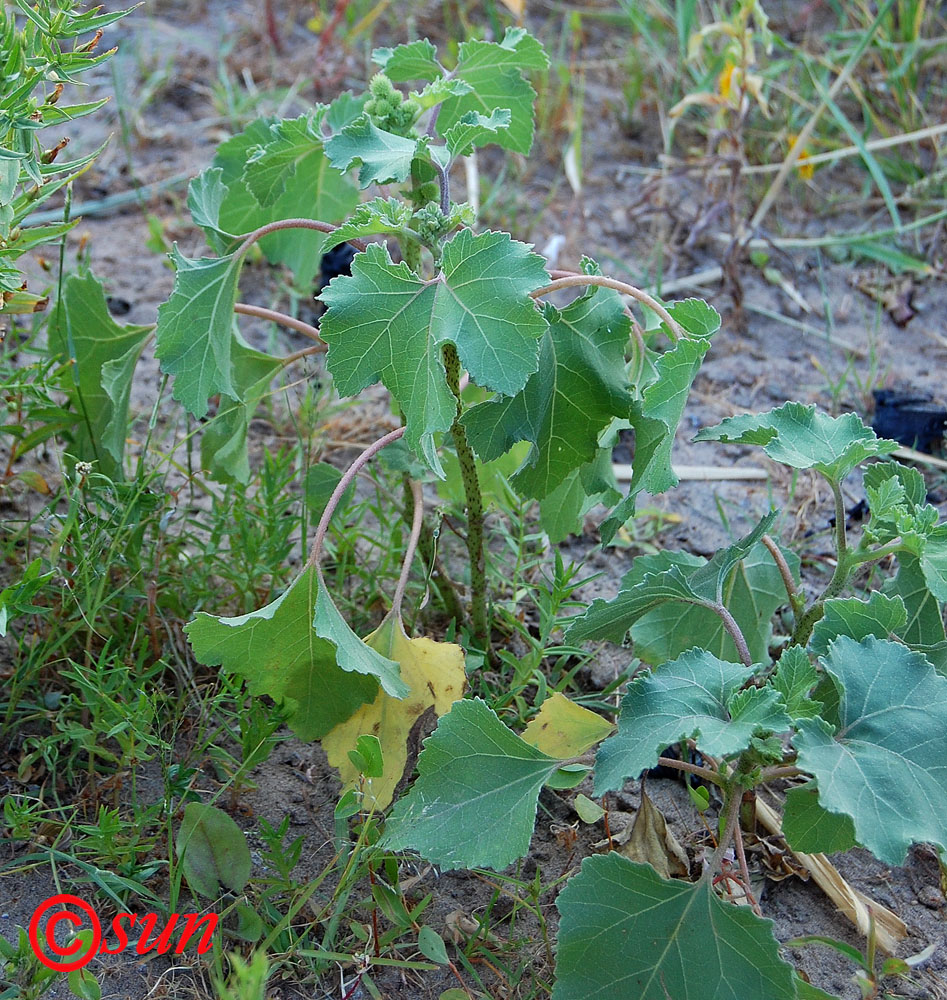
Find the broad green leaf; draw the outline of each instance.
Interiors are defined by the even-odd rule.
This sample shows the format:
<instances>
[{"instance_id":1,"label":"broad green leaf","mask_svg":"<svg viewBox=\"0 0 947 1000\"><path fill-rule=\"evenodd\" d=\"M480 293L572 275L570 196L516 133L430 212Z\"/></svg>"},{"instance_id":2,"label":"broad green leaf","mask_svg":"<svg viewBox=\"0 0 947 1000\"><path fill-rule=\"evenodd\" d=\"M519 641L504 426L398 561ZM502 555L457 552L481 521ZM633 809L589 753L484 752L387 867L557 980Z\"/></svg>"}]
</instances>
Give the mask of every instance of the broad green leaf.
<instances>
[{"instance_id":1,"label":"broad green leaf","mask_svg":"<svg viewBox=\"0 0 947 1000\"><path fill-rule=\"evenodd\" d=\"M847 815L827 812L819 803L816 786L811 783L789 789L787 794L782 824L783 833L788 843L794 850L809 853L833 853L847 851L856 846L855 832L851 819Z\"/></svg>"},{"instance_id":2,"label":"broad green leaf","mask_svg":"<svg viewBox=\"0 0 947 1000\"><path fill-rule=\"evenodd\" d=\"M638 620L630 629L635 654L647 663L661 664L694 646L701 646L721 658L736 661L740 658L732 639L717 614L705 607L670 602L657 607ZM785 587L778 568L766 547L759 541L731 571L724 581L722 600L744 634L751 656L755 662L768 662L771 634L771 619L776 610L787 602ZM641 576L649 566L679 565L685 574L706 564L706 560L680 552L666 552L637 559L629 576L639 580L638 563L642 563ZM786 549L784 556L796 580L799 575L799 557Z\"/></svg>"},{"instance_id":3,"label":"broad green leaf","mask_svg":"<svg viewBox=\"0 0 947 1000\"><path fill-rule=\"evenodd\" d=\"M655 378L644 390L641 397L631 408L630 422L635 432L635 452L632 465L632 477L628 494L603 524L601 530L603 543L608 544L622 525L634 514L637 495L644 489L653 494L662 493L678 484L671 465L671 456L675 435L683 413L691 386L710 344L708 338L682 340L672 349L661 355L656 362ZM674 316L686 302L673 305L668 309Z\"/></svg>"},{"instance_id":4,"label":"broad green leaf","mask_svg":"<svg viewBox=\"0 0 947 1000\"><path fill-rule=\"evenodd\" d=\"M192 260L183 256L175 245L171 254L176 270L174 288L168 300L159 306L155 353L164 372L174 375L173 396L193 415L200 418L208 412L208 397L220 393L239 400L239 395L233 383L231 358L234 341L234 307L242 261L233 256Z\"/></svg>"},{"instance_id":5,"label":"broad green leaf","mask_svg":"<svg viewBox=\"0 0 947 1000\"><path fill-rule=\"evenodd\" d=\"M872 592L866 602L856 598L832 599L825 602L823 617L815 625L810 642L811 651L819 657L827 653L831 642L839 635L846 635L858 642L869 635L885 639L892 635L900 635L907 625L907 612L903 601L898 597L888 597L879 592Z\"/></svg>"},{"instance_id":6,"label":"broad green leaf","mask_svg":"<svg viewBox=\"0 0 947 1000\"><path fill-rule=\"evenodd\" d=\"M869 458L888 454L900 446L895 440L879 439L853 412L834 417L816 409L815 405L788 402L782 406L761 414L740 415L726 419L714 427L702 429L694 440L762 445L768 457L796 469L814 469L833 482L839 483L858 465Z\"/></svg>"},{"instance_id":7,"label":"broad green leaf","mask_svg":"<svg viewBox=\"0 0 947 1000\"><path fill-rule=\"evenodd\" d=\"M76 460L96 461L98 471L111 478L120 478L128 423L128 407L135 365L152 328L144 326L121 326L110 317L103 288L91 272L70 274L64 281L61 299L51 314L49 329L49 352L72 362L64 386L77 417L70 434L71 442L70 453Z\"/></svg>"},{"instance_id":8,"label":"broad green leaf","mask_svg":"<svg viewBox=\"0 0 947 1000\"><path fill-rule=\"evenodd\" d=\"M508 29L501 43L473 40L460 44L455 77L469 84L472 88L469 94L447 98L442 104L438 120L438 127L442 136L472 111L489 117L495 109L508 109L511 115L510 128L497 132L495 142L508 149L525 154L529 152L533 138L533 102L536 95L531 85L523 78L523 73L531 70L542 71L548 67L548 59L540 43L520 28Z\"/></svg>"},{"instance_id":9,"label":"broad green leaf","mask_svg":"<svg viewBox=\"0 0 947 1000\"><path fill-rule=\"evenodd\" d=\"M410 225L412 214L411 205L394 198L385 199L377 198L358 206L346 221L331 234L325 236L324 252L350 239L380 234L399 234Z\"/></svg>"},{"instance_id":10,"label":"broad green leaf","mask_svg":"<svg viewBox=\"0 0 947 1000\"><path fill-rule=\"evenodd\" d=\"M327 363L341 395L352 395L379 380L385 384L404 413L407 426L405 440L433 470L440 471L433 434L450 429L456 414L456 402L446 382L441 353L443 343L455 342L463 366L476 384L511 396L519 391L537 366L539 342L547 324L528 295L547 279L543 259L504 233L462 231L443 247L442 274L434 281L424 282L403 263L394 265L385 247L374 244L354 258L351 276L337 276L321 294L328 309L321 322L321 333L330 346Z\"/></svg>"},{"instance_id":11,"label":"broad green leaf","mask_svg":"<svg viewBox=\"0 0 947 1000\"><path fill-rule=\"evenodd\" d=\"M547 495L540 503L540 523L553 545L557 544L573 533L581 534L585 515L597 504L611 506L621 498L612 466L611 448L600 447L591 462L568 474L559 486Z\"/></svg>"},{"instance_id":12,"label":"broad green leaf","mask_svg":"<svg viewBox=\"0 0 947 1000\"><path fill-rule=\"evenodd\" d=\"M438 61L436 47L427 39L421 39L392 48L388 47L373 49L372 59L392 81L400 82L418 79L433 80L441 76L442 69Z\"/></svg>"},{"instance_id":13,"label":"broad green leaf","mask_svg":"<svg viewBox=\"0 0 947 1000\"><path fill-rule=\"evenodd\" d=\"M540 789L559 768L561 762L538 751L507 728L483 701L475 699L456 702L426 742L418 762L419 776L409 793L397 802L388 821L382 845L389 850L414 850L443 870L487 866L498 871L528 852Z\"/></svg>"},{"instance_id":14,"label":"broad green leaf","mask_svg":"<svg viewBox=\"0 0 947 1000\"><path fill-rule=\"evenodd\" d=\"M529 440L533 446L523 465L512 478L512 484L523 497L544 499L571 473L595 459L600 435L615 417L628 417L633 400L624 375L624 350L630 334L629 322L617 293L605 292L579 298L561 311L548 304L543 307L548 326L540 346L539 367L516 396L488 401L469 410L462 419L472 446L482 460L494 460L519 440Z\"/></svg>"},{"instance_id":15,"label":"broad green leaf","mask_svg":"<svg viewBox=\"0 0 947 1000\"><path fill-rule=\"evenodd\" d=\"M320 104L315 110L292 120L284 120L270 126L271 139L253 152L247 162L243 175L247 186L259 204L265 207L273 204L278 199L301 165L322 149L322 137L319 131L319 125L325 114L326 108Z\"/></svg>"},{"instance_id":16,"label":"broad green leaf","mask_svg":"<svg viewBox=\"0 0 947 1000\"><path fill-rule=\"evenodd\" d=\"M189 885L193 892L212 900L219 898L221 886L234 892L240 892L249 880L252 862L245 836L233 819L219 808L199 802L189 802L185 808L183 818L175 840L175 847Z\"/></svg>"},{"instance_id":17,"label":"broad green leaf","mask_svg":"<svg viewBox=\"0 0 947 1000\"><path fill-rule=\"evenodd\" d=\"M657 572L647 573L639 579L634 569L624 578L622 589L616 597L608 601L599 599L593 602L586 612L574 619L566 634L567 641L576 642L594 638L603 638L620 643L633 625L647 613L670 601L706 607L723 601L727 581L736 566L751 550L771 527L776 515L774 511L766 515L749 534L727 548L719 550L710 561L686 571L679 560ZM692 562L697 557L687 557Z\"/></svg>"},{"instance_id":18,"label":"broad green leaf","mask_svg":"<svg viewBox=\"0 0 947 1000\"><path fill-rule=\"evenodd\" d=\"M454 125L443 133L451 158L468 154L473 147L496 142L497 131L509 128L511 121L510 110L503 108L497 108L488 116L482 115L474 111L467 113Z\"/></svg>"},{"instance_id":19,"label":"broad green leaf","mask_svg":"<svg viewBox=\"0 0 947 1000\"><path fill-rule=\"evenodd\" d=\"M382 184L394 181L403 182L409 177L412 161L418 153L420 144L418 138L407 138L380 129L371 122L367 116L362 116L325 142L325 151L333 167L344 172L354 165L359 165L359 184L363 189L374 183Z\"/></svg>"},{"instance_id":20,"label":"broad green leaf","mask_svg":"<svg viewBox=\"0 0 947 1000\"><path fill-rule=\"evenodd\" d=\"M251 348L236 336L232 349L232 381L236 394L236 398L222 394L216 416L204 426L201 438L201 464L218 482L248 483L251 475L248 451L248 439L249 425L260 402L267 394L274 379L284 367L279 360Z\"/></svg>"},{"instance_id":21,"label":"broad green leaf","mask_svg":"<svg viewBox=\"0 0 947 1000\"><path fill-rule=\"evenodd\" d=\"M332 167L320 146L313 145L308 156L296 162L296 171L285 179L282 194L268 206L261 205L250 190L243 176L248 160L258 149L273 140L272 127L280 123L276 118L260 118L219 147L210 167L193 182L189 191L189 205L196 221L204 230L210 244L222 255L232 251L240 240L236 238L272 221L303 217L331 223L345 219L358 204L358 190L344 175ZM310 230L285 230L268 235L258 243L270 262L283 264L293 270L298 286L308 285L319 271L324 234ZM337 102L332 103L327 118L331 117Z\"/></svg>"},{"instance_id":22,"label":"broad green leaf","mask_svg":"<svg viewBox=\"0 0 947 1000\"><path fill-rule=\"evenodd\" d=\"M210 666L219 665L246 678L250 694L267 695L288 708L288 724L302 740L318 739L349 717L364 703L373 700L378 690L378 674L390 672L389 661L383 659L372 675L352 671L351 664L337 658L336 644L318 636L312 625L319 594L315 571L310 567L305 570L282 595L262 609L237 617L216 617L201 612L184 628L198 661Z\"/></svg>"},{"instance_id":23,"label":"broad green leaf","mask_svg":"<svg viewBox=\"0 0 947 1000\"><path fill-rule=\"evenodd\" d=\"M836 638L822 662L840 690L838 733L822 720L800 720L795 738L799 767L816 778L820 805L829 812L846 814L853 819L857 840L886 864L901 865L911 843L928 842L947 849L947 811L942 807L947 799L947 679L938 675L925 657L896 643L869 637L859 643L845 635Z\"/></svg>"},{"instance_id":24,"label":"broad green leaf","mask_svg":"<svg viewBox=\"0 0 947 1000\"><path fill-rule=\"evenodd\" d=\"M779 946L772 933L772 922L755 916L748 907L740 907L720 901L707 878L694 883L660 878L649 865L636 864L614 853L584 859L580 873L569 881L555 903L561 915L557 948L556 981L551 1000L743 1000L796 1000L792 967L779 958Z\"/></svg>"},{"instance_id":25,"label":"broad green leaf","mask_svg":"<svg viewBox=\"0 0 947 1000\"><path fill-rule=\"evenodd\" d=\"M913 645L936 645L946 639L940 604L930 592L919 559L909 552L899 552L898 557L898 573L884 582L883 593L893 597L901 597L907 613L907 620L900 637L907 643Z\"/></svg>"},{"instance_id":26,"label":"broad green leaf","mask_svg":"<svg viewBox=\"0 0 947 1000\"><path fill-rule=\"evenodd\" d=\"M712 756L732 755L744 750L758 732L786 732L791 724L777 692L771 687L741 689L754 672L753 668L722 660L701 649L694 649L653 671L641 674L632 681L622 702L617 733L602 744L596 758L595 795L620 788L627 778L636 778L645 768L653 766L664 747L694 737L699 749Z\"/></svg>"},{"instance_id":27,"label":"broad green leaf","mask_svg":"<svg viewBox=\"0 0 947 1000\"><path fill-rule=\"evenodd\" d=\"M802 718L811 718L820 715L823 705L809 696L819 680L819 675L804 648L800 646L792 646L784 650L772 678L772 686L779 694L789 716L794 720Z\"/></svg>"},{"instance_id":28,"label":"broad green leaf","mask_svg":"<svg viewBox=\"0 0 947 1000\"><path fill-rule=\"evenodd\" d=\"M611 734L615 727L600 715L575 703L559 692L554 692L544 702L539 712L527 725L522 735L523 740L549 756L564 759L581 755Z\"/></svg>"},{"instance_id":29,"label":"broad green leaf","mask_svg":"<svg viewBox=\"0 0 947 1000\"><path fill-rule=\"evenodd\" d=\"M438 717L445 715L462 695L466 682L463 650L457 644L436 642L426 637L408 638L399 619L389 616L376 631L366 637L365 643L385 657L399 664L401 678L409 689L404 699L393 698L381 689L373 702L364 704L348 719L338 725L321 740L329 762L339 770L344 788L357 787L360 775L348 755L362 734L371 734L379 739L384 759L384 773L366 781L363 787L363 805L383 810L391 803L396 789L403 778L407 760L408 741L413 725L429 709Z\"/></svg>"}]
</instances>

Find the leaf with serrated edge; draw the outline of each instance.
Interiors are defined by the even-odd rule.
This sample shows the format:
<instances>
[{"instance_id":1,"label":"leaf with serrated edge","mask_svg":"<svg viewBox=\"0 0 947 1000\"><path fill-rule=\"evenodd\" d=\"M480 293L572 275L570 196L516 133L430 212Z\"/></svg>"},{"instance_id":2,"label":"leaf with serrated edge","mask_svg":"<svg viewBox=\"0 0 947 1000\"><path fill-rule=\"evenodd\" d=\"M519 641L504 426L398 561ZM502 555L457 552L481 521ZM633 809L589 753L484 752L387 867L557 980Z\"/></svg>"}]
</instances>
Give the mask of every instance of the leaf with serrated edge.
<instances>
[{"instance_id":1,"label":"leaf with serrated edge","mask_svg":"<svg viewBox=\"0 0 947 1000\"><path fill-rule=\"evenodd\" d=\"M525 154L529 152L533 139L533 102L536 96L533 87L523 78L523 72L530 70L544 70L548 65L548 59L540 43L521 29L509 29L500 43L473 40L461 43L455 76L471 85L470 94L447 98L441 106L438 121L439 130L444 134L472 111L489 117L495 109L508 109L512 115L509 129L497 132L495 141L505 148Z\"/></svg>"},{"instance_id":2,"label":"leaf with serrated edge","mask_svg":"<svg viewBox=\"0 0 947 1000\"><path fill-rule=\"evenodd\" d=\"M898 557L898 572L884 583L882 592L887 595L902 598L907 614L907 621L899 636L907 643L921 645L935 645L947 639L939 603L929 590L919 559L910 552L899 552Z\"/></svg>"},{"instance_id":3,"label":"leaf with serrated edge","mask_svg":"<svg viewBox=\"0 0 947 1000\"><path fill-rule=\"evenodd\" d=\"M552 544L557 544L565 539L570 533L581 534L584 516L597 504L611 506L620 499L611 459L611 448L598 448L592 461L566 476L561 484L540 502L540 522L543 529L547 533Z\"/></svg>"},{"instance_id":4,"label":"leaf with serrated edge","mask_svg":"<svg viewBox=\"0 0 947 1000\"><path fill-rule=\"evenodd\" d=\"M519 440L529 440L533 445L525 463L512 478L512 484L522 496L542 500L571 473L595 458L600 433L617 417L628 417L633 400L624 377L624 351L631 329L618 294L608 292L579 298L561 311L547 304L543 310L549 326L541 342L538 367L521 392L511 398L492 400L472 408L462 419L472 446L482 460L495 459Z\"/></svg>"},{"instance_id":5,"label":"leaf with serrated edge","mask_svg":"<svg viewBox=\"0 0 947 1000\"><path fill-rule=\"evenodd\" d=\"M699 749L712 756L724 756L738 753L747 747L753 735L760 731L777 732L788 730L790 722L776 691L771 688L747 689L748 700L740 699L738 713L731 715L732 699L753 673L753 668L721 660L704 650L693 649L657 670L639 675L630 685L622 703L617 733L602 744L597 754L595 773L595 795L620 788L627 778L636 778L647 767L654 766L662 748L688 738L695 738Z\"/></svg>"},{"instance_id":6,"label":"leaf with serrated edge","mask_svg":"<svg viewBox=\"0 0 947 1000\"><path fill-rule=\"evenodd\" d=\"M694 440L761 445L769 457L793 468L804 469L814 468L831 481L839 482L859 464L869 458L888 454L899 447L896 441L880 439L852 412L835 418L817 409L815 405L788 402L782 406L761 414L748 414L727 418L714 427L702 429Z\"/></svg>"},{"instance_id":7,"label":"leaf with serrated edge","mask_svg":"<svg viewBox=\"0 0 947 1000\"><path fill-rule=\"evenodd\" d=\"M251 192L261 206L272 205L283 192L300 165L306 161L314 151L322 149L323 142L318 130L319 123L324 116L326 109L325 105L318 105L315 112L309 112L295 119L285 120L271 126L271 139L252 154L244 170L244 179Z\"/></svg>"},{"instance_id":8,"label":"leaf with serrated edge","mask_svg":"<svg viewBox=\"0 0 947 1000\"><path fill-rule=\"evenodd\" d=\"M426 740L418 762L419 776L409 793L397 802L389 818L381 845L390 850L413 850L442 869L488 867L499 870L527 853L535 820L539 791L562 763L532 747L507 728L483 701L476 699L458 701L441 720L435 733Z\"/></svg>"},{"instance_id":9,"label":"leaf with serrated edge","mask_svg":"<svg viewBox=\"0 0 947 1000\"><path fill-rule=\"evenodd\" d=\"M350 717L363 703L373 700L378 690L378 676L382 674L390 678L398 666L367 647L362 658L345 658L339 655L335 643L319 637L311 624L320 595L314 568L308 567L279 598L257 611L235 617L216 617L201 612L184 628L198 661L209 666L220 665L246 678L250 694L266 694L289 708L288 724L302 740L319 739L339 723ZM372 674L356 670L367 667Z\"/></svg>"},{"instance_id":10,"label":"leaf with serrated edge","mask_svg":"<svg viewBox=\"0 0 947 1000\"><path fill-rule=\"evenodd\" d=\"M695 883L661 879L649 865L636 864L613 853L584 859L580 873L569 881L555 903L561 915L557 946L556 981L551 1000L723 1000L796 1000L792 967L780 959L771 921L758 918L748 909L720 901L707 878Z\"/></svg>"},{"instance_id":11,"label":"leaf with serrated edge","mask_svg":"<svg viewBox=\"0 0 947 1000\"><path fill-rule=\"evenodd\" d=\"M401 678L410 689L404 699L392 698L381 689L372 703L361 706L354 715L337 726L323 738L322 744L330 763L339 770L343 788L357 787L360 775L348 756L360 735L374 735L379 739L384 759L384 772L381 777L368 779L363 788L363 808L385 809L391 802L396 788L403 776L407 760L407 741L415 722L430 708L438 718L447 713L455 701L462 696L466 680L463 649L455 644L437 642L425 637L409 639L399 619L389 617L377 630L365 638L365 643L389 659L399 663Z\"/></svg>"},{"instance_id":12,"label":"leaf with serrated edge","mask_svg":"<svg viewBox=\"0 0 947 1000\"><path fill-rule=\"evenodd\" d=\"M830 643L839 635L846 635L858 641L870 635L879 638L889 638L891 634L900 635L907 623L907 614L903 600L898 597L886 596L879 592L872 592L866 602L856 598L832 599L825 602L823 616L815 625L810 642L811 651L819 657L828 653Z\"/></svg>"},{"instance_id":13,"label":"leaf with serrated edge","mask_svg":"<svg viewBox=\"0 0 947 1000\"><path fill-rule=\"evenodd\" d=\"M436 48L427 38L394 47L377 48L372 51L372 59L391 80L398 82L418 79L433 80L441 76L442 71L437 59Z\"/></svg>"},{"instance_id":14,"label":"leaf with serrated edge","mask_svg":"<svg viewBox=\"0 0 947 1000\"><path fill-rule=\"evenodd\" d=\"M929 842L947 849L947 695L947 683L921 654L912 652L900 644L869 637L859 643L847 636L838 636L821 662L840 690L839 731L836 735L823 720L802 720L793 741L798 752L798 766L817 780L820 806L831 812L847 814L853 819L857 841L887 864L900 865L912 843Z\"/></svg>"},{"instance_id":15,"label":"leaf with serrated edge","mask_svg":"<svg viewBox=\"0 0 947 1000\"><path fill-rule=\"evenodd\" d=\"M359 164L359 184L363 189L374 183L382 184L393 181L404 182L410 174L411 162L417 154L420 144L418 138L407 138L379 129L366 116L356 120L326 141L325 152L334 168L345 172L354 164Z\"/></svg>"},{"instance_id":16,"label":"leaf with serrated edge","mask_svg":"<svg viewBox=\"0 0 947 1000\"><path fill-rule=\"evenodd\" d=\"M791 719L812 718L820 714L822 707L821 703L811 698L810 694L818 682L819 675L802 646L793 646L783 651L772 678L772 686L779 694Z\"/></svg>"},{"instance_id":17,"label":"leaf with serrated edge","mask_svg":"<svg viewBox=\"0 0 947 1000\"><path fill-rule=\"evenodd\" d=\"M412 210L410 206L398 199L392 198L387 199L377 198L359 205L349 218L331 234L326 236L323 248L326 252L341 243L354 238L383 234L397 234L410 225Z\"/></svg>"},{"instance_id":18,"label":"leaf with serrated edge","mask_svg":"<svg viewBox=\"0 0 947 1000\"><path fill-rule=\"evenodd\" d=\"M508 109L498 108L493 110L489 116L482 115L476 112L469 112L444 133L446 144L452 158L469 153L473 147L496 142L496 135L499 130L508 128L511 123L511 115Z\"/></svg>"},{"instance_id":19,"label":"leaf with serrated edge","mask_svg":"<svg viewBox=\"0 0 947 1000\"><path fill-rule=\"evenodd\" d=\"M51 315L49 330L49 353L73 361L66 389L77 416L71 435L70 454L77 460L97 461L97 470L112 478L120 478L128 419L128 410L134 367L152 328L145 326L123 326L115 322L109 313L103 286L90 271L84 274L74 273L65 279L59 306Z\"/></svg>"},{"instance_id":20,"label":"leaf with serrated edge","mask_svg":"<svg viewBox=\"0 0 947 1000\"><path fill-rule=\"evenodd\" d=\"M237 399L238 394L231 380L231 357L233 342L234 307L242 260L232 256L192 260L181 255L175 244L170 255L176 267L174 288L168 300L159 306L155 353L165 373L174 375L173 396L193 415L199 418L207 414L209 397L220 392Z\"/></svg>"},{"instance_id":21,"label":"leaf with serrated edge","mask_svg":"<svg viewBox=\"0 0 947 1000\"><path fill-rule=\"evenodd\" d=\"M554 692L544 702L539 712L527 725L522 735L523 740L549 756L564 759L581 755L612 733L615 727L600 715L575 703L560 692Z\"/></svg>"},{"instance_id":22,"label":"leaf with serrated edge","mask_svg":"<svg viewBox=\"0 0 947 1000\"><path fill-rule=\"evenodd\" d=\"M648 574L639 582L634 582L633 570L623 581L623 589L611 601L595 600L585 613L575 618L567 630L566 640L572 643L592 638L603 638L620 643L631 627L648 612L669 601L706 606L722 600L727 579L739 561L744 558L770 528L776 516L775 511L765 516L750 533L732 545L718 551L710 561L687 572L676 562L664 571Z\"/></svg>"},{"instance_id":23,"label":"leaf with serrated edge","mask_svg":"<svg viewBox=\"0 0 947 1000\"><path fill-rule=\"evenodd\" d=\"M460 231L443 249L441 277L428 283L417 277L404 263L393 265L386 248L374 244L353 259L351 276L337 276L321 294L328 309L321 322L321 334L330 346L326 361L341 395L352 395L379 380L385 384L404 413L407 425L405 440L434 471L440 471L433 435L449 429L456 415L456 402L447 384L441 354L444 343L455 343L461 362L477 385L510 395L520 391L538 364L539 342L547 323L534 306L528 293L548 280L543 259L503 233Z\"/></svg>"}]
</instances>

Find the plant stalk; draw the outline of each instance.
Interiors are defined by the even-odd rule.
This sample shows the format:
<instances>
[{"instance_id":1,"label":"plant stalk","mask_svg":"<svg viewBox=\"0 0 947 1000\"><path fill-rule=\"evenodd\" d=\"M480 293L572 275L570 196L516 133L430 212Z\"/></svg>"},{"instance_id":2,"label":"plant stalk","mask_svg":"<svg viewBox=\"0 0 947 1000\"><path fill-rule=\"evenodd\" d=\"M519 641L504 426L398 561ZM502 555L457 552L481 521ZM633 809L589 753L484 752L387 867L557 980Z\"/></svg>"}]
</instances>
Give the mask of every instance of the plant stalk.
<instances>
[{"instance_id":1,"label":"plant stalk","mask_svg":"<svg viewBox=\"0 0 947 1000\"><path fill-rule=\"evenodd\" d=\"M456 347L449 342L443 346L443 357L448 384L455 397L457 406L456 415L451 431L458 458L465 495L468 526L466 536L471 578L471 624L473 637L479 646L489 655L490 647L484 550L483 502L476 466L475 458L464 428L460 421L462 410L460 383L461 366Z\"/></svg>"}]
</instances>

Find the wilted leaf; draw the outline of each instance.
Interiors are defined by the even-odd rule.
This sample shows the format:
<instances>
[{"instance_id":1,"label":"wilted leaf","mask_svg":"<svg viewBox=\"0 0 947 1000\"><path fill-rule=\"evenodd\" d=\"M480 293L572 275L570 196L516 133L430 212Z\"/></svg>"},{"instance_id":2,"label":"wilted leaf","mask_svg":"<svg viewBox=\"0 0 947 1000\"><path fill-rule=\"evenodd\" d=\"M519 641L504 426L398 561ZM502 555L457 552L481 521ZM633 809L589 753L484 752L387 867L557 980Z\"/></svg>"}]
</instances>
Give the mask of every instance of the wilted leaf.
<instances>
[{"instance_id":1,"label":"wilted leaf","mask_svg":"<svg viewBox=\"0 0 947 1000\"><path fill-rule=\"evenodd\" d=\"M425 637L409 639L399 619L390 616L378 629L365 638L365 643L387 658L399 663L401 679L409 689L404 699L393 698L380 689L373 702L363 705L348 719L337 726L323 738L322 743L330 763L338 769L344 787L355 787L360 775L348 756L360 734L372 734L380 740L384 761L384 775L365 781L363 804L383 810L391 803L396 787L404 775L408 752L407 741L415 722L431 707L437 716L444 715L455 701L462 696L466 680L463 649L455 644L437 642Z\"/></svg>"},{"instance_id":2,"label":"wilted leaf","mask_svg":"<svg viewBox=\"0 0 947 1000\"><path fill-rule=\"evenodd\" d=\"M686 877L689 873L689 864L686 854L673 833L669 830L664 816L650 800L643 781L641 793L641 804L636 814L629 839L618 852L631 861L650 865L664 879L674 877Z\"/></svg>"}]
</instances>

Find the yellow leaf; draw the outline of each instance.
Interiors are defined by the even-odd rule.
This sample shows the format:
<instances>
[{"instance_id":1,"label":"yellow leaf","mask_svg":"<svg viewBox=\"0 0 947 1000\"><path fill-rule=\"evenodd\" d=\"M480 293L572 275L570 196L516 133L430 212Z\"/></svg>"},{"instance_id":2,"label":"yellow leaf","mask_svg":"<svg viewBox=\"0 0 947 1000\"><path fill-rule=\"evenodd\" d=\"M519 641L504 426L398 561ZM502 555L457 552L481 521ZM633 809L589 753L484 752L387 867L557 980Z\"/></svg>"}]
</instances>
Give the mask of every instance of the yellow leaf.
<instances>
[{"instance_id":1,"label":"yellow leaf","mask_svg":"<svg viewBox=\"0 0 947 1000\"><path fill-rule=\"evenodd\" d=\"M809 158L809 153L804 148L797 160L796 166L800 177L807 180L813 177L815 170L815 166L807 162ZM794 149L798 141L798 137L794 134L789 134L790 152Z\"/></svg>"},{"instance_id":2,"label":"yellow leaf","mask_svg":"<svg viewBox=\"0 0 947 1000\"><path fill-rule=\"evenodd\" d=\"M524 741L552 757L563 759L579 756L609 735L614 729L613 725L597 714L576 704L560 693L555 692L545 701L536 717L528 724L522 735Z\"/></svg>"},{"instance_id":3,"label":"yellow leaf","mask_svg":"<svg viewBox=\"0 0 947 1000\"><path fill-rule=\"evenodd\" d=\"M718 91L723 98L728 102L731 100L733 92L733 77L735 68L734 64L728 61L718 78Z\"/></svg>"},{"instance_id":4,"label":"yellow leaf","mask_svg":"<svg viewBox=\"0 0 947 1000\"><path fill-rule=\"evenodd\" d=\"M335 727L323 738L322 743L331 764L338 769L344 788L357 787L359 773L348 757L360 735L374 735L380 740L384 761L384 772L381 778L365 779L363 806L384 809L391 803L396 788L404 773L408 758L408 741L416 721L430 709L439 717L449 711L452 704L462 696L466 680L463 649L455 644L437 642L425 637L408 639L398 616L385 620L377 630L365 638L365 642L382 655L399 663L401 678L411 690L405 699L393 698L380 689L374 701L363 705L349 719Z\"/></svg>"}]
</instances>

